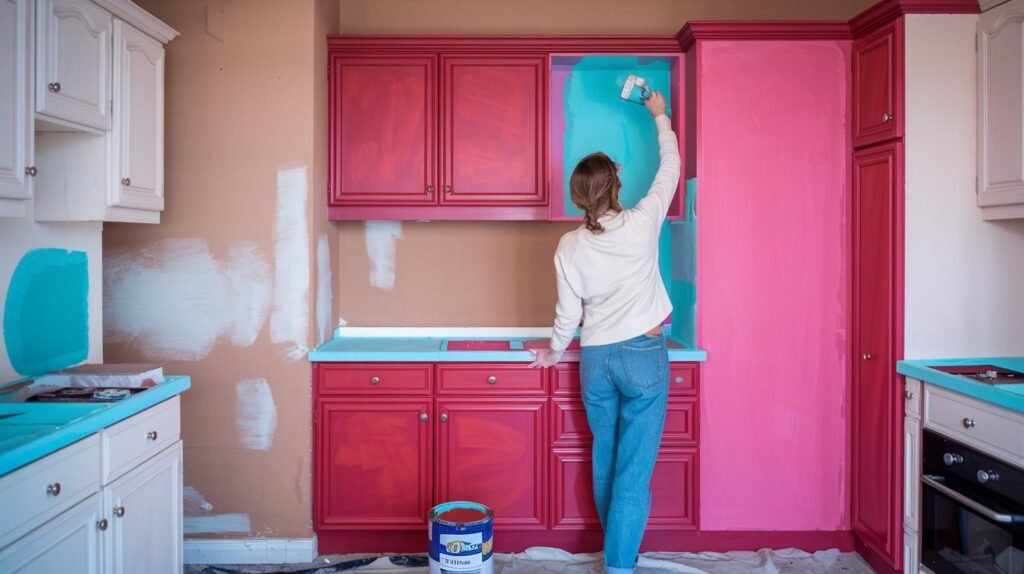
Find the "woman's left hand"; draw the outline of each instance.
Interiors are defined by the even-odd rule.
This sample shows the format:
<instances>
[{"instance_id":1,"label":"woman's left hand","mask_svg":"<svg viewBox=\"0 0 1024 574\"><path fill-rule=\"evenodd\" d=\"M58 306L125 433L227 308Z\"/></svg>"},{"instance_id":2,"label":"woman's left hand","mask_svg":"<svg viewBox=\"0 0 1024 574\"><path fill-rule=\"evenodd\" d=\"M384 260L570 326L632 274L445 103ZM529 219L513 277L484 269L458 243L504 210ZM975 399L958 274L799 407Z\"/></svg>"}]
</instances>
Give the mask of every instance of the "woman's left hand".
<instances>
[{"instance_id":1,"label":"woman's left hand","mask_svg":"<svg viewBox=\"0 0 1024 574\"><path fill-rule=\"evenodd\" d=\"M559 354L549 348L532 350L535 356L535 361L528 366L531 368L544 368L553 366L558 363L559 358Z\"/></svg>"}]
</instances>

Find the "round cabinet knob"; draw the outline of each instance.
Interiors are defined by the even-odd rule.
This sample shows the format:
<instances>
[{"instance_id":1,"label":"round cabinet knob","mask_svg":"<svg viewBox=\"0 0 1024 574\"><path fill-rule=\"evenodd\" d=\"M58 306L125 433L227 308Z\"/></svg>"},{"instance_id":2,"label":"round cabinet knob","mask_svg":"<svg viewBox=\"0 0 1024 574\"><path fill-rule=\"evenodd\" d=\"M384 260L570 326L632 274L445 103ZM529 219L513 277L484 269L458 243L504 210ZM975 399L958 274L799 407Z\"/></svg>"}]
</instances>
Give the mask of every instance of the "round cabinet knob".
<instances>
[{"instance_id":1,"label":"round cabinet knob","mask_svg":"<svg viewBox=\"0 0 1024 574\"><path fill-rule=\"evenodd\" d=\"M48 84L48 88L50 92L59 93L61 90L61 84L58 82L53 82Z\"/></svg>"},{"instance_id":2,"label":"round cabinet knob","mask_svg":"<svg viewBox=\"0 0 1024 574\"><path fill-rule=\"evenodd\" d=\"M977 470L977 480L983 484L989 482L994 482L999 480L999 475L995 471L989 470Z\"/></svg>"},{"instance_id":3,"label":"round cabinet knob","mask_svg":"<svg viewBox=\"0 0 1024 574\"><path fill-rule=\"evenodd\" d=\"M891 122L893 119L893 115L888 113L884 113L886 114L883 114L883 122Z\"/></svg>"},{"instance_id":4,"label":"round cabinet knob","mask_svg":"<svg viewBox=\"0 0 1024 574\"><path fill-rule=\"evenodd\" d=\"M497 377L495 376L489 376L487 379L487 383L492 385L497 383Z\"/></svg>"},{"instance_id":5,"label":"round cabinet knob","mask_svg":"<svg viewBox=\"0 0 1024 574\"><path fill-rule=\"evenodd\" d=\"M149 431L146 436L147 439L152 440L157 440L158 436L158 432L155 430L151 431Z\"/></svg>"},{"instance_id":6,"label":"round cabinet knob","mask_svg":"<svg viewBox=\"0 0 1024 574\"><path fill-rule=\"evenodd\" d=\"M374 377L371 377L370 382L371 384L376 385L380 383L380 378L376 376L372 376Z\"/></svg>"},{"instance_id":7,"label":"round cabinet knob","mask_svg":"<svg viewBox=\"0 0 1024 574\"><path fill-rule=\"evenodd\" d=\"M119 518L123 517L125 513L125 509L123 506L119 506L114 509L114 515Z\"/></svg>"},{"instance_id":8,"label":"round cabinet knob","mask_svg":"<svg viewBox=\"0 0 1024 574\"><path fill-rule=\"evenodd\" d=\"M680 384L684 382L684 377L680 376L676 376L678 377L675 377L674 382Z\"/></svg>"},{"instance_id":9,"label":"round cabinet knob","mask_svg":"<svg viewBox=\"0 0 1024 574\"><path fill-rule=\"evenodd\" d=\"M427 421L429 417L427 413L422 413L419 415L419 419L422 421Z\"/></svg>"},{"instance_id":10,"label":"round cabinet knob","mask_svg":"<svg viewBox=\"0 0 1024 574\"><path fill-rule=\"evenodd\" d=\"M440 421L443 423L447 422L449 418L447 413L442 413L440 416Z\"/></svg>"},{"instance_id":11,"label":"round cabinet knob","mask_svg":"<svg viewBox=\"0 0 1024 574\"><path fill-rule=\"evenodd\" d=\"M25 173L29 176L34 177L37 175L38 171L36 167L37 166L30 166L25 168Z\"/></svg>"},{"instance_id":12,"label":"round cabinet knob","mask_svg":"<svg viewBox=\"0 0 1024 574\"><path fill-rule=\"evenodd\" d=\"M965 429L969 429L975 427L975 423L974 419L973 419L966 417L962 419L962 424Z\"/></svg>"},{"instance_id":13,"label":"round cabinet knob","mask_svg":"<svg viewBox=\"0 0 1024 574\"><path fill-rule=\"evenodd\" d=\"M946 466L951 466L963 463L963 458L961 455L954 453L945 453L943 456L943 461Z\"/></svg>"},{"instance_id":14,"label":"round cabinet knob","mask_svg":"<svg viewBox=\"0 0 1024 574\"><path fill-rule=\"evenodd\" d=\"M131 185L131 181L130 178L126 177L121 179L121 182L123 186L129 186Z\"/></svg>"},{"instance_id":15,"label":"round cabinet knob","mask_svg":"<svg viewBox=\"0 0 1024 574\"><path fill-rule=\"evenodd\" d=\"M445 185L444 187L444 191L446 194L450 194L452 193L452 189L451 185Z\"/></svg>"},{"instance_id":16,"label":"round cabinet knob","mask_svg":"<svg viewBox=\"0 0 1024 574\"><path fill-rule=\"evenodd\" d=\"M105 518L98 521L97 521L96 525L99 530L104 531L108 528L108 522Z\"/></svg>"},{"instance_id":17,"label":"round cabinet knob","mask_svg":"<svg viewBox=\"0 0 1024 574\"><path fill-rule=\"evenodd\" d=\"M873 355L869 353L865 353L862 355L862 359L866 361L869 360L873 359Z\"/></svg>"},{"instance_id":18,"label":"round cabinet knob","mask_svg":"<svg viewBox=\"0 0 1024 574\"><path fill-rule=\"evenodd\" d=\"M46 490L47 494L54 496L58 496L61 491L61 486L59 482L57 482L48 485Z\"/></svg>"},{"instance_id":19,"label":"round cabinet knob","mask_svg":"<svg viewBox=\"0 0 1024 574\"><path fill-rule=\"evenodd\" d=\"M430 195L433 194L434 190L434 186L432 185L428 185L426 188L426 194Z\"/></svg>"},{"instance_id":20,"label":"round cabinet knob","mask_svg":"<svg viewBox=\"0 0 1024 574\"><path fill-rule=\"evenodd\" d=\"M905 399L909 400L913 399L915 395L914 394L912 391L907 390L906 392L905 390Z\"/></svg>"}]
</instances>

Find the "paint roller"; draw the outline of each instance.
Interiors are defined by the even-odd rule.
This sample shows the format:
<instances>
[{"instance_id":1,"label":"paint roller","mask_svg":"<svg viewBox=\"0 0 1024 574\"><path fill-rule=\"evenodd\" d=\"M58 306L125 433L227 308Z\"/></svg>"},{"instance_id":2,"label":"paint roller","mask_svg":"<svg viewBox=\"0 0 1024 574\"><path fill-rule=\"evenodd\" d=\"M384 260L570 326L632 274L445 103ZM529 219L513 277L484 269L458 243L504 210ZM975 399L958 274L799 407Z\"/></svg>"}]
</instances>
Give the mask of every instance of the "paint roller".
<instances>
[{"instance_id":1,"label":"paint roller","mask_svg":"<svg viewBox=\"0 0 1024 574\"><path fill-rule=\"evenodd\" d=\"M644 105L646 100L651 94L651 90L648 85L648 81L644 78L631 73L626 79L620 92L620 98L624 100L642 105Z\"/></svg>"}]
</instances>

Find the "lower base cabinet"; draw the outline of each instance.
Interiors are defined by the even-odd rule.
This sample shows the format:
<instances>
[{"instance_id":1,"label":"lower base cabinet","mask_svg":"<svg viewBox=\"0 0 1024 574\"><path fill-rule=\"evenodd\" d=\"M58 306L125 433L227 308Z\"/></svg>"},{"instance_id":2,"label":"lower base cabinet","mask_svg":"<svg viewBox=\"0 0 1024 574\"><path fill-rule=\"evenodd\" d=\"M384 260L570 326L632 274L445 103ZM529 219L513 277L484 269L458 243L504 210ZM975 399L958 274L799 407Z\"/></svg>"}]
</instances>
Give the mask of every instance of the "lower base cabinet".
<instances>
[{"instance_id":1,"label":"lower base cabinet","mask_svg":"<svg viewBox=\"0 0 1024 574\"><path fill-rule=\"evenodd\" d=\"M103 514L102 494L96 493L0 552L0 572L12 574L42 574L65 573L102 574L103 570L102 531L98 528Z\"/></svg>"},{"instance_id":2,"label":"lower base cabinet","mask_svg":"<svg viewBox=\"0 0 1024 574\"><path fill-rule=\"evenodd\" d=\"M320 553L376 551L423 552L430 507L445 501L472 500L495 510L495 551L519 551L534 545L556 545L571 551L598 551L600 526L594 503L591 476L591 438L579 392L578 366L566 363L547 370L531 370L520 364L317 363L314 368L314 489L314 521ZM647 531L658 532L659 542L698 528L699 426L698 365L673 362L667 421L651 485L653 503Z\"/></svg>"}]
</instances>

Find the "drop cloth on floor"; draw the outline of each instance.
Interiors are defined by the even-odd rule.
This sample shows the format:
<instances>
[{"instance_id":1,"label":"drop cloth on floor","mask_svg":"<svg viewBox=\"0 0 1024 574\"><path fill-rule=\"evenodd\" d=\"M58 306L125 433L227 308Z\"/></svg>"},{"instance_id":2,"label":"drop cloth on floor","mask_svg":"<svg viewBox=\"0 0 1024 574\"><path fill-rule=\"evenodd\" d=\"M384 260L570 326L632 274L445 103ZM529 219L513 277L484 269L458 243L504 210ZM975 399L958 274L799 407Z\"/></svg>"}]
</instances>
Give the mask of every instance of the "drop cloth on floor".
<instances>
[{"instance_id":1,"label":"drop cloth on floor","mask_svg":"<svg viewBox=\"0 0 1024 574\"><path fill-rule=\"evenodd\" d=\"M765 549L755 552L643 553L638 564L636 574L873 574L871 569L856 553L840 553L837 549L810 553L795 549L770 550ZM603 574L602 554L572 554L556 548L535 547L518 554L494 554L494 574L531 574L554 573L579 574ZM369 564L339 569L338 566L368 555L331 555L319 557L315 563L302 567L297 565L276 569L265 567L235 567L219 566L214 570L208 570L207 574L221 574L227 572L251 573L298 572L305 574L330 574L336 572L363 572L379 574L418 574L427 572L427 568L395 565L388 557L381 557ZM204 570L201 566L186 567L186 574L202 574Z\"/></svg>"}]
</instances>

